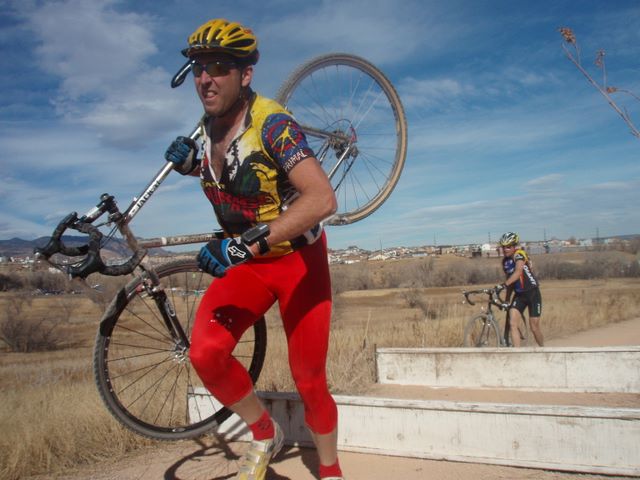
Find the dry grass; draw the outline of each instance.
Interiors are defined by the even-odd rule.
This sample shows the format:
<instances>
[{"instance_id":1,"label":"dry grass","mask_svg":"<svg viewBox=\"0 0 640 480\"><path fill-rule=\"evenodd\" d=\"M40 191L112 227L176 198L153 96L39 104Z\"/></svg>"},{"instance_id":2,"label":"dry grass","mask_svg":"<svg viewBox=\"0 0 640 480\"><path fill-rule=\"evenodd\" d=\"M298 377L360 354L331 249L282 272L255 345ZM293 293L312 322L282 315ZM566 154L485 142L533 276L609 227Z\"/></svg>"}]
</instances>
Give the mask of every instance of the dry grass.
<instances>
[{"instance_id":1,"label":"dry grass","mask_svg":"<svg viewBox=\"0 0 640 480\"><path fill-rule=\"evenodd\" d=\"M71 354L67 351L26 354L4 354L0 363L0 379L2 386L0 397L3 407L0 411L0 423L3 433L0 437L0 478L10 480L24 478L30 475L67 470L123 454L150 442L122 428L106 411L94 386L90 363L90 350L82 349Z\"/></svg>"},{"instance_id":2,"label":"dry grass","mask_svg":"<svg viewBox=\"0 0 640 480\"><path fill-rule=\"evenodd\" d=\"M414 288L356 291L345 292L336 296L328 368L328 377L331 389L336 393L354 394L366 390L375 380L374 347L462 347L464 325L469 318L480 310L480 305L472 306L463 303L462 286L442 288ZM543 305L542 326L545 338L549 339L640 316L640 279L548 281L542 284ZM291 391L295 388L286 366L286 346L279 319L270 313L267 317L269 328L269 344L266 363L258 387L267 390Z\"/></svg>"},{"instance_id":3,"label":"dry grass","mask_svg":"<svg viewBox=\"0 0 640 480\"><path fill-rule=\"evenodd\" d=\"M0 355L0 426L3 433L0 437L0 478L11 480L49 472L59 472L117 456L152 442L130 433L109 416L97 394L91 370L92 345L100 309L95 303L80 295L33 298L31 315L51 315L56 308L72 308L74 313L65 332L76 346L62 350L24 354L4 353ZM375 381L374 350L376 345L390 347L461 346L464 322L480 308L462 304L461 286L428 287L409 280L403 288L372 289L388 280L389 276L382 264L371 264L369 268L368 290L356 291L346 289L335 296L332 335L328 364L328 376L331 389L337 393L359 393ZM640 301L640 278L623 279L543 281L543 327L546 337L550 338L638 316ZM277 315L272 311L268 314L269 344L265 366L258 385L259 389L286 391L295 389L288 370L285 340ZM438 265L413 267L422 272L437 272ZM481 262L483 267L495 267L496 258ZM9 293L0 295L0 309L5 307ZM452 264L461 265L460 259L452 259ZM407 268L394 261L394 268Z\"/></svg>"}]
</instances>

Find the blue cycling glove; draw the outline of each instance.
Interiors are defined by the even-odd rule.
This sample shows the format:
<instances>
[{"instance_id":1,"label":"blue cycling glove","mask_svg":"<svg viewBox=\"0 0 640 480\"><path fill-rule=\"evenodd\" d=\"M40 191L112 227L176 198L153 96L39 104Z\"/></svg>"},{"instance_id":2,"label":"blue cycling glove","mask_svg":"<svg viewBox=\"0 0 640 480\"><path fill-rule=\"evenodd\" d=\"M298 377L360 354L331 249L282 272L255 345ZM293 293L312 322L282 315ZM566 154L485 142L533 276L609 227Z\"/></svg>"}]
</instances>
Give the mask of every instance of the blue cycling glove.
<instances>
[{"instance_id":1,"label":"blue cycling glove","mask_svg":"<svg viewBox=\"0 0 640 480\"><path fill-rule=\"evenodd\" d=\"M227 269L253 258L253 254L251 252L248 245L243 242L240 237L235 238L215 239L211 241L201 249L197 257L198 264L200 269L216 277L223 277Z\"/></svg>"},{"instance_id":2,"label":"blue cycling glove","mask_svg":"<svg viewBox=\"0 0 640 480\"><path fill-rule=\"evenodd\" d=\"M198 147L195 141L189 137L179 136L168 148L165 154L165 159L170 162L174 163L174 170L183 175L186 175L192 172L199 165L200 161L197 157Z\"/></svg>"}]
</instances>

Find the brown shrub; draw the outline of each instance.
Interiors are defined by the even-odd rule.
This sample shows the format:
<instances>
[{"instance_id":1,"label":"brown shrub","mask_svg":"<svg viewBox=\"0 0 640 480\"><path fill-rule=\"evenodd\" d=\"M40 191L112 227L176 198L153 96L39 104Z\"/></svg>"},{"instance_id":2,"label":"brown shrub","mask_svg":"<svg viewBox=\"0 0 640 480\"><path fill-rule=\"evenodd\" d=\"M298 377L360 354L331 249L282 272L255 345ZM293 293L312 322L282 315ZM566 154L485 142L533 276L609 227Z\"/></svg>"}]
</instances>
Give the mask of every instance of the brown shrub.
<instances>
[{"instance_id":1,"label":"brown shrub","mask_svg":"<svg viewBox=\"0 0 640 480\"><path fill-rule=\"evenodd\" d=\"M68 323L71 313L67 305L63 301L59 304L57 309L52 309L47 316L31 316L29 312L33 298L26 295L12 295L5 303L5 309L3 313L3 317L0 321L0 338L11 352L28 352L56 350L68 344L64 330L64 325Z\"/></svg>"}]
</instances>

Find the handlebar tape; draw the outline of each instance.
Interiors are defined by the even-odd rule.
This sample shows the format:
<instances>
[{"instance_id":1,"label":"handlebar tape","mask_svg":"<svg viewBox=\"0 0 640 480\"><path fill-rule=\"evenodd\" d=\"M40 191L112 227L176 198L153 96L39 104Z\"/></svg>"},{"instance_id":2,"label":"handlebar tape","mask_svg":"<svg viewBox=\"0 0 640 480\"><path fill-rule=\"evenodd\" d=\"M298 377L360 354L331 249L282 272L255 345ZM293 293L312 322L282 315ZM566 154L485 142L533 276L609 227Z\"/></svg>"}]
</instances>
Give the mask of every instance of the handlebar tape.
<instances>
[{"instance_id":1,"label":"handlebar tape","mask_svg":"<svg viewBox=\"0 0 640 480\"><path fill-rule=\"evenodd\" d=\"M57 253L61 253L67 256L77 256L86 255L89 250L89 245L84 245L77 247L67 247L62 241L62 235L66 229L72 227L77 220L77 212L72 212L61 221L55 229L47 244L43 247L38 247L34 248L34 253L38 255L42 256L46 259Z\"/></svg>"},{"instance_id":2,"label":"handlebar tape","mask_svg":"<svg viewBox=\"0 0 640 480\"><path fill-rule=\"evenodd\" d=\"M80 264L67 266L66 271L73 278L79 277L83 279L96 272L110 276L116 276L125 275L132 272L142 260L146 254L146 250L140 250L124 263L116 265L105 265L100 255L100 248L103 235L98 228L87 222L79 221L76 212L72 212L63 219L55 229L48 243L43 247L34 249L35 253L47 259L57 253L72 257L86 255ZM62 241L62 234L69 228L89 235L88 244L77 247L67 247Z\"/></svg>"}]
</instances>

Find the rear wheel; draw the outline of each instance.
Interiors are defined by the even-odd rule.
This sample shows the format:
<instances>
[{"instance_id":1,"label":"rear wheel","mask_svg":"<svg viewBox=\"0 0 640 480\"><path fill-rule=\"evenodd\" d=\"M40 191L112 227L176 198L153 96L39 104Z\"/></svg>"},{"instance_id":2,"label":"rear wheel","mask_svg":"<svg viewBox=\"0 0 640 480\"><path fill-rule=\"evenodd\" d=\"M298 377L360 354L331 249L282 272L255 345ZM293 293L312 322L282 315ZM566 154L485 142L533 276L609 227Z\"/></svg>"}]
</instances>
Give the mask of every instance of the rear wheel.
<instances>
[{"instance_id":1,"label":"rear wheel","mask_svg":"<svg viewBox=\"0 0 640 480\"><path fill-rule=\"evenodd\" d=\"M464 347L500 347L500 336L497 325L485 314L480 314L470 319L467 324L464 333Z\"/></svg>"},{"instance_id":2,"label":"rear wheel","mask_svg":"<svg viewBox=\"0 0 640 480\"><path fill-rule=\"evenodd\" d=\"M379 69L364 59L350 54L334 53L315 58L304 64L291 74L279 90L276 99L292 113L305 131L309 143L330 179L336 193L338 209L335 215L325 223L331 224L348 224L364 218L372 213L388 198L398 181L405 161L407 146L407 125L402 104L394 86Z\"/></svg>"},{"instance_id":3,"label":"rear wheel","mask_svg":"<svg viewBox=\"0 0 640 480\"><path fill-rule=\"evenodd\" d=\"M164 440L173 440L196 437L213 430L231 415L205 388L190 363L189 350L191 331L199 300L211 281L211 277L200 271L194 261L178 261L158 267L156 272L170 311L174 311L178 326L173 328L147 286L155 284L146 275L133 280L117 294L102 318L94 349L94 371L96 383L101 396L110 412L125 426L144 436ZM261 371L266 351L266 327L263 316L243 337L234 351L234 356L244 364L255 384Z\"/></svg>"}]
</instances>

